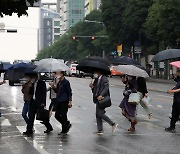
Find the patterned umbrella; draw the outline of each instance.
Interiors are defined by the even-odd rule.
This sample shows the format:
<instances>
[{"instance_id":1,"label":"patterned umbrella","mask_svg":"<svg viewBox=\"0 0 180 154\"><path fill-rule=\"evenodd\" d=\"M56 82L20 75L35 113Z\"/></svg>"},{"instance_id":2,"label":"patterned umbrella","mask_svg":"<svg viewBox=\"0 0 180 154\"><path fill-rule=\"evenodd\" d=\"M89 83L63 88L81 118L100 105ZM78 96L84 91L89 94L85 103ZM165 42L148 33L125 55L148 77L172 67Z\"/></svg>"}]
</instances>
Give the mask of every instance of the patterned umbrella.
<instances>
[{"instance_id":1,"label":"patterned umbrella","mask_svg":"<svg viewBox=\"0 0 180 154\"><path fill-rule=\"evenodd\" d=\"M139 68L133 65L117 65L119 66L115 66L114 69L118 71L131 76L144 77L149 77L149 76L146 71Z\"/></svg>"}]
</instances>

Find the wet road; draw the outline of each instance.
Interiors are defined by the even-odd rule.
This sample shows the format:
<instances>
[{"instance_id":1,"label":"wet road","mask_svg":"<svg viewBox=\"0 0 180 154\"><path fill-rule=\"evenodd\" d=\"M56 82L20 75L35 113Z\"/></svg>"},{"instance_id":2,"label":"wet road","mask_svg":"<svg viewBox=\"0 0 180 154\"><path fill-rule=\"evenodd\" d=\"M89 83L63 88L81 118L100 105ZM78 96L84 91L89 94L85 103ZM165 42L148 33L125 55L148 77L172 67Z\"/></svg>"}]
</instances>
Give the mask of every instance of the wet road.
<instances>
[{"instance_id":1,"label":"wet road","mask_svg":"<svg viewBox=\"0 0 180 154\"><path fill-rule=\"evenodd\" d=\"M119 124L117 131L112 134L111 132L111 128L108 124L104 123L104 135L99 136L92 133L96 130L95 107L92 101L92 94L88 86L90 79L88 78L83 79L75 78L67 78L70 80L73 91L73 108L69 110L68 117L72 124L72 127L70 131L67 135L57 135L61 130L60 125L52 115L51 122L54 129L52 133L48 134L44 134L45 127L37 121L35 123L35 134L31 137L22 136L22 132L25 131L26 126L24 121L21 116L21 111L23 104L22 95L20 90L21 86L10 87L6 84L0 87L0 108L3 116L0 119L0 153L5 154L34 154L38 153L49 154L47 153L54 154L60 153L65 154L95 154L93 153L102 154L100 153L107 154L155 154L153 153L162 154L166 153L173 154L180 154L180 126L177 122L177 133L168 133L164 131L165 127L169 126L169 114L171 113L172 95L169 95L163 92L153 91L149 92L154 101L150 104L150 108L153 114L153 118L149 120L145 112L141 106L139 106L137 118L138 118L137 130L133 133L128 132L129 123L120 113L119 104L122 99L123 86L118 85L119 80L115 79L110 79L111 86L110 87L113 106L107 109L107 113L112 119L114 121ZM154 90L158 89L158 85L165 88L163 84L148 83L149 86L154 87ZM167 85L170 89L172 85ZM46 104L49 105L49 99Z\"/></svg>"}]
</instances>

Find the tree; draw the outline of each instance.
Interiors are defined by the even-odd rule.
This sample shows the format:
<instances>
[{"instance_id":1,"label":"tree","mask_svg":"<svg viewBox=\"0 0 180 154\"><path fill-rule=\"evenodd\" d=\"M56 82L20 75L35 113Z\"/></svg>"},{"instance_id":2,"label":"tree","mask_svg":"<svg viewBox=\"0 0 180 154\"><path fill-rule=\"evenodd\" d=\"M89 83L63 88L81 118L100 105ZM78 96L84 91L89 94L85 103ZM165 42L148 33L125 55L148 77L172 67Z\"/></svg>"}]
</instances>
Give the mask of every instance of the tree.
<instances>
[{"instance_id":1,"label":"tree","mask_svg":"<svg viewBox=\"0 0 180 154\"><path fill-rule=\"evenodd\" d=\"M0 0L0 16L3 17L3 15L10 15L11 17L12 13L17 13L18 17L20 17L22 15L27 15L28 6L33 6L34 2L40 1L38 0Z\"/></svg>"},{"instance_id":2,"label":"tree","mask_svg":"<svg viewBox=\"0 0 180 154\"><path fill-rule=\"evenodd\" d=\"M149 12L145 25L146 31L146 35L155 42L156 42L161 45L160 48L163 49L164 49L169 46L169 47L174 48L177 46L178 41L180 37L180 22L179 18L180 14L180 1L178 0L155 0L152 6L149 10Z\"/></svg>"}]
</instances>

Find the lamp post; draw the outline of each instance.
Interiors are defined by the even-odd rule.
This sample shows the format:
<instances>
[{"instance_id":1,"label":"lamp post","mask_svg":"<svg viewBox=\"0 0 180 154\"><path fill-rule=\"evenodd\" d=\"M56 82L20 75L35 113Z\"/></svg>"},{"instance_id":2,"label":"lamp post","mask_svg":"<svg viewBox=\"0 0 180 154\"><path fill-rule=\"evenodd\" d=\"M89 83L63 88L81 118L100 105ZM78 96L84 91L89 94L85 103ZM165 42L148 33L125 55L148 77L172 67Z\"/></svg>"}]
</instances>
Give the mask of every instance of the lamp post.
<instances>
[{"instance_id":1,"label":"lamp post","mask_svg":"<svg viewBox=\"0 0 180 154\"><path fill-rule=\"evenodd\" d=\"M104 27L104 23L100 21L96 21L88 20L84 20L84 22L91 23L95 23L102 24L103 25L103 29ZM103 49L102 53L103 51L102 56L104 59L105 57L105 51Z\"/></svg>"}]
</instances>

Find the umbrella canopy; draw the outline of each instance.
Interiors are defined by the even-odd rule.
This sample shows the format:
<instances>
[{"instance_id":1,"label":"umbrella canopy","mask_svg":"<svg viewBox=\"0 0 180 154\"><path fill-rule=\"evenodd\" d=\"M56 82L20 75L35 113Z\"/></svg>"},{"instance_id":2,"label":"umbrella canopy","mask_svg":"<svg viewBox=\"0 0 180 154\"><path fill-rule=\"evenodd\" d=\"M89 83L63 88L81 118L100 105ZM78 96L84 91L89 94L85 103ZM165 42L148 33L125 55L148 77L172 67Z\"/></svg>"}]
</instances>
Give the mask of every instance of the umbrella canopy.
<instances>
[{"instance_id":1,"label":"umbrella canopy","mask_svg":"<svg viewBox=\"0 0 180 154\"><path fill-rule=\"evenodd\" d=\"M69 69L69 67L62 62L56 59L50 58L46 58L48 59L43 59L38 62L37 63L36 65L38 66L33 70L36 72L51 72L64 71L68 71Z\"/></svg>"},{"instance_id":2,"label":"umbrella canopy","mask_svg":"<svg viewBox=\"0 0 180 154\"><path fill-rule=\"evenodd\" d=\"M4 72L13 65L8 62L1 62L0 65L0 72Z\"/></svg>"},{"instance_id":3,"label":"umbrella canopy","mask_svg":"<svg viewBox=\"0 0 180 154\"><path fill-rule=\"evenodd\" d=\"M149 77L149 76L146 71L139 68L133 65L117 65L119 66L115 66L114 69L118 71L131 76L144 77Z\"/></svg>"},{"instance_id":4,"label":"umbrella canopy","mask_svg":"<svg viewBox=\"0 0 180 154\"><path fill-rule=\"evenodd\" d=\"M140 65L140 63L134 59L130 58L131 57L122 56L121 57L117 57L113 59L112 60L111 62L116 65L122 64L125 65Z\"/></svg>"},{"instance_id":5,"label":"umbrella canopy","mask_svg":"<svg viewBox=\"0 0 180 154\"><path fill-rule=\"evenodd\" d=\"M94 56L90 56L92 57L88 57L87 60L91 60L98 61L105 64L109 66L110 64L110 62L106 59L102 58L104 57Z\"/></svg>"},{"instance_id":6,"label":"umbrella canopy","mask_svg":"<svg viewBox=\"0 0 180 154\"><path fill-rule=\"evenodd\" d=\"M166 49L168 50L164 50L158 53L153 57L151 61L155 62L156 61L161 61L171 59L180 57L180 49Z\"/></svg>"},{"instance_id":7,"label":"umbrella canopy","mask_svg":"<svg viewBox=\"0 0 180 154\"><path fill-rule=\"evenodd\" d=\"M9 67L7 71L13 70L17 72L26 73L33 73L33 71L37 66L30 63L26 63L22 62L23 63L18 63L13 65L10 67Z\"/></svg>"},{"instance_id":8,"label":"umbrella canopy","mask_svg":"<svg viewBox=\"0 0 180 154\"><path fill-rule=\"evenodd\" d=\"M93 73L97 71L99 71L103 73L105 75L110 75L111 73L109 67L105 64L99 61L89 60L87 59L85 60L78 65L77 65L76 69L82 71L86 73Z\"/></svg>"},{"instance_id":9,"label":"umbrella canopy","mask_svg":"<svg viewBox=\"0 0 180 154\"><path fill-rule=\"evenodd\" d=\"M176 62L172 62L169 64L178 68L180 68L180 61L174 61Z\"/></svg>"}]
</instances>

